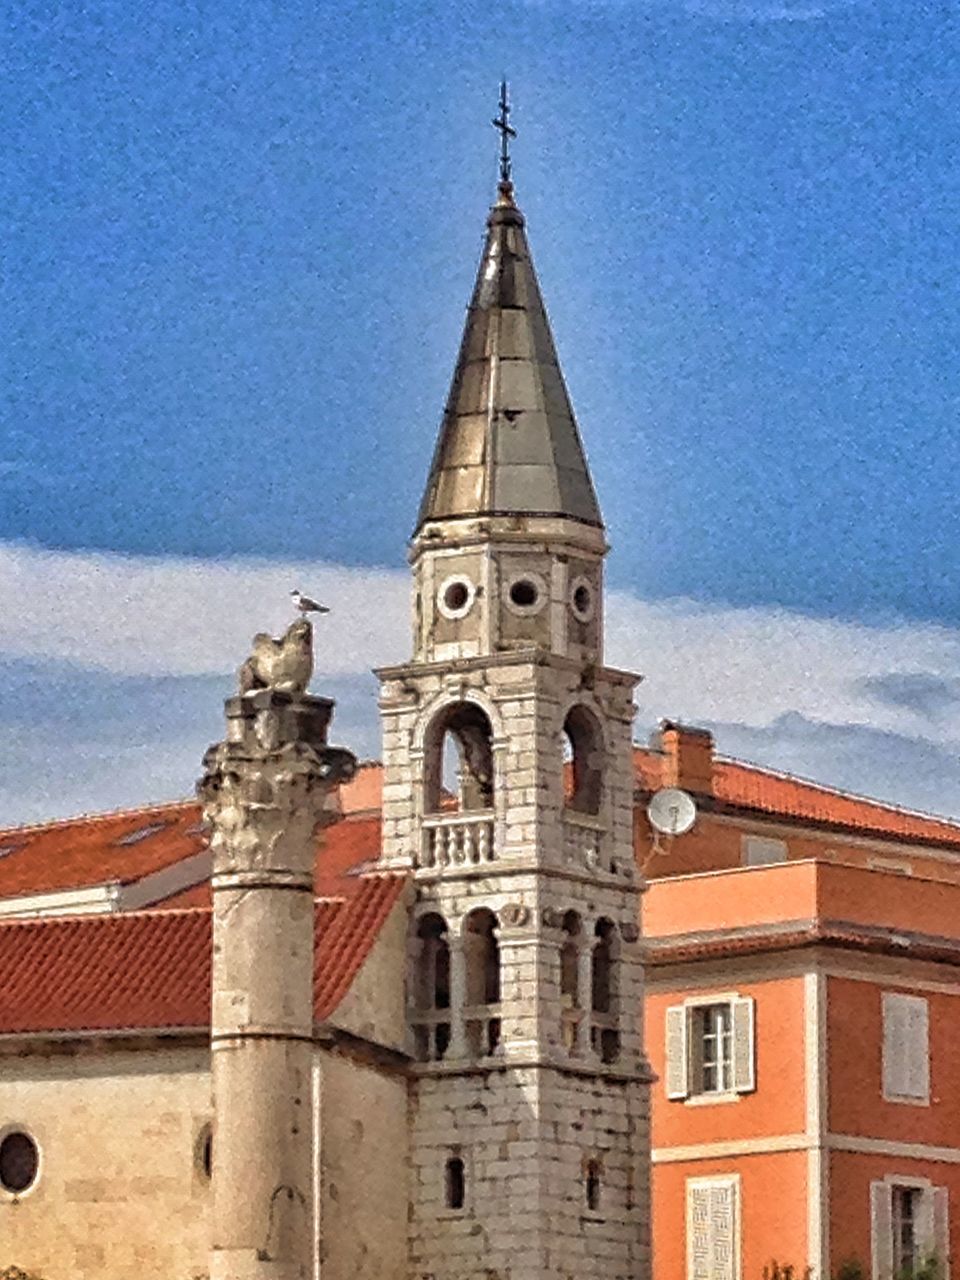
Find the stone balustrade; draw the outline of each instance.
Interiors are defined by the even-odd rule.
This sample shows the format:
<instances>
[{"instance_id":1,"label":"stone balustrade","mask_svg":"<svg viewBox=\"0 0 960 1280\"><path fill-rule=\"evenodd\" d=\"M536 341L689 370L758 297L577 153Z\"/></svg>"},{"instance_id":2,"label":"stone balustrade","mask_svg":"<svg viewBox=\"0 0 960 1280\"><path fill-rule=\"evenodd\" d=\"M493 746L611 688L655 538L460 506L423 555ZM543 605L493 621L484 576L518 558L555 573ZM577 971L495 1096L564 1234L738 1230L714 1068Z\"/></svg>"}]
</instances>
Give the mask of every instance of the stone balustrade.
<instances>
[{"instance_id":1,"label":"stone balustrade","mask_svg":"<svg viewBox=\"0 0 960 1280\"><path fill-rule=\"evenodd\" d=\"M448 866L461 866L482 865L496 860L493 814L490 810L439 815L423 818L422 839L418 868L441 869Z\"/></svg>"}]
</instances>

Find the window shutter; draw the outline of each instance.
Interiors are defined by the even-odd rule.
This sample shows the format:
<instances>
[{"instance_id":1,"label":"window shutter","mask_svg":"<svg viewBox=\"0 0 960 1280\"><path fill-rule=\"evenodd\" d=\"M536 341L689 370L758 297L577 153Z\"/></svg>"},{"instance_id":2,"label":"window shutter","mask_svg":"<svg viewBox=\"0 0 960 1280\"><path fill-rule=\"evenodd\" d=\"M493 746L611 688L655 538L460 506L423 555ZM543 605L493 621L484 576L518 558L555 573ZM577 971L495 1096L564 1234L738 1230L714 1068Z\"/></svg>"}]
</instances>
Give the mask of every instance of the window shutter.
<instances>
[{"instance_id":1,"label":"window shutter","mask_svg":"<svg viewBox=\"0 0 960 1280\"><path fill-rule=\"evenodd\" d=\"M687 1280L738 1280L740 1273L739 1242L739 1183L736 1177L686 1181L687 1237Z\"/></svg>"},{"instance_id":2,"label":"window shutter","mask_svg":"<svg viewBox=\"0 0 960 1280\"><path fill-rule=\"evenodd\" d=\"M882 999L883 1027L883 1095L888 1098L908 1096L908 1047L909 1039L908 1016L903 996L884 992Z\"/></svg>"},{"instance_id":3,"label":"window shutter","mask_svg":"<svg viewBox=\"0 0 960 1280\"><path fill-rule=\"evenodd\" d=\"M883 1093L886 1098L911 1098L926 1101L929 1097L929 1045L928 1004L926 998L894 993L884 993L882 998L883 1020Z\"/></svg>"},{"instance_id":4,"label":"window shutter","mask_svg":"<svg viewBox=\"0 0 960 1280\"><path fill-rule=\"evenodd\" d=\"M950 1276L949 1210L949 1195L947 1187L936 1187L932 1189L933 1209L933 1249L940 1264L943 1280L949 1280Z\"/></svg>"},{"instance_id":5,"label":"window shutter","mask_svg":"<svg viewBox=\"0 0 960 1280\"><path fill-rule=\"evenodd\" d=\"M683 1005L669 1007L666 1012L665 1051L666 1065L665 1072L667 1097L673 1099L684 1099L688 1094L687 1035L687 1011Z\"/></svg>"},{"instance_id":6,"label":"window shutter","mask_svg":"<svg viewBox=\"0 0 960 1280\"><path fill-rule=\"evenodd\" d=\"M872 1280L890 1280L893 1266L892 1231L892 1201L890 1184L880 1181L871 1182L871 1230L872 1252Z\"/></svg>"},{"instance_id":7,"label":"window shutter","mask_svg":"<svg viewBox=\"0 0 960 1280\"><path fill-rule=\"evenodd\" d=\"M909 1051L909 1074L908 1078L909 1096L918 1099L929 1099L929 1079L930 1073L929 1048L928 1001L921 997L908 997Z\"/></svg>"},{"instance_id":8,"label":"window shutter","mask_svg":"<svg viewBox=\"0 0 960 1280\"><path fill-rule=\"evenodd\" d=\"M752 997L737 998L732 1001L734 1076L734 1090L739 1093L752 1092L756 1089L755 1068L755 1048L754 1001Z\"/></svg>"}]
</instances>

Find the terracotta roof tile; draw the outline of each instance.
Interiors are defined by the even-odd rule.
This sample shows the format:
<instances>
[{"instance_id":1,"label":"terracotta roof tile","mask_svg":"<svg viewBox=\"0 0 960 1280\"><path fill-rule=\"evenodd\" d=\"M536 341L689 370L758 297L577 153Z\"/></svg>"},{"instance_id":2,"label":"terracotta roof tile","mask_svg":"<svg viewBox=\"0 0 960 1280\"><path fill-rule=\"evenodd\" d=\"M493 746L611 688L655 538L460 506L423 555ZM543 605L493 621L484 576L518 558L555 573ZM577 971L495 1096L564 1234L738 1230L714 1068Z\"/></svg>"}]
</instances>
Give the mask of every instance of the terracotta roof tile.
<instances>
[{"instance_id":1,"label":"terracotta roof tile","mask_svg":"<svg viewBox=\"0 0 960 1280\"><path fill-rule=\"evenodd\" d=\"M754 765L723 758L715 758L712 797L722 805L748 809L772 816L825 824L893 838L960 848L960 824L938 817L915 812ZM638 786L652 792L662 785L663 756L651 748L634 747L634 763Z\"/></svg>"},{"instance_id":2,"label":"terracotta roof tile","mask_svg":"<svg viewBox=\"0 0 960 1280\"><path fill-rule=\"evenodd\" d=\"M211 926L210 910L198 909L0 922L0 1034L65 1031L116 1031L140 1029L205 1028L209 1026ZM407 880L399 874L362 877L350 897L318 902L316 918L316 1017L330 1017L359 971L389 913L400 898Z\"/></svg>"}]
</instances>

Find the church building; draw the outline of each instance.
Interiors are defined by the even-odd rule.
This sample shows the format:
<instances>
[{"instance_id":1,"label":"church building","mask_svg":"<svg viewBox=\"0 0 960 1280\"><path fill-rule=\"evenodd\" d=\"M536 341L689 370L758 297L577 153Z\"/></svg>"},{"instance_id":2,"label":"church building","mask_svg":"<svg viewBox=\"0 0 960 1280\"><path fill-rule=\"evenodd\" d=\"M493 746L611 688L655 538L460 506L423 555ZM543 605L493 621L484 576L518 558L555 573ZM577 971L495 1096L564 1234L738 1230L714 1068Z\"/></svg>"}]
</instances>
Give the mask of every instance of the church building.
<instances>
[{"instance_id":1,"label":"church building","mask_svg":"<svg viewBox=\"0 0 960 1280\"><path fill-rule=\"evenodd\" d=\"M323 699L290 704L255 683L228 704L228 740L210 753L201 794L213 844L213 923L210 904L211 856L193 803L3 833L0 866L21 885L0 926L0 1260L46 1280L196 1279L364 1280L647 1280L649 1273L649 1071L642 1048L638 876L634 858L633 692L637 676L603 666L605 531L507 169L502 175L412 545L412 656L379 672L384 734L377 814L363 811L369 768L330 781L319 845L306 826L313 990L304 1031L292 1032L294 996L283 986L300 961L293 940L304 917L296 872L275 857L302 817L311 760L328 759ZM256 1228L234 1230L272 1167L285 1169ZM309 1120L310 1169L301 1177L281 1147L303 1141L303 1125L283 1119L292 1104ZM279 1242L293 1218L308 1224L307 1259L287 1259ZM324 721L308 752L296 727L318 714ZM273 765L282 747L293 762L280 779ZM260 850L241 868L243 842Z\"/></svg>"}]
</instances>

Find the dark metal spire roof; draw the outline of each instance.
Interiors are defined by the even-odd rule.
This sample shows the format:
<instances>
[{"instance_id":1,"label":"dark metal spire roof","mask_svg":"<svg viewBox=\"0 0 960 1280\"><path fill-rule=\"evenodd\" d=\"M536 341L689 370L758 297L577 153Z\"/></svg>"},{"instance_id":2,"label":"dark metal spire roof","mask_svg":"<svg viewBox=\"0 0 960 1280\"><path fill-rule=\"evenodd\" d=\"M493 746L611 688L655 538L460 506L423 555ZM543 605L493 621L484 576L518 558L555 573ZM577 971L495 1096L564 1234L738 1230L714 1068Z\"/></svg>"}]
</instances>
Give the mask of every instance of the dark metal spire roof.
<instances>
[{"instance_id":1,"label":"dark metal spire roof","mask_svg":"<svg viewBox=\"0 0 960 1280\"><path fill-rule=\"evenodd\" d=\"M514 202L512 183L500 182L498 201L490 211L486 242L418 522L490 515L535 515L565 517L602 528L602 520L524 232L524 218Z\"/></svg>"}]
</instances>

